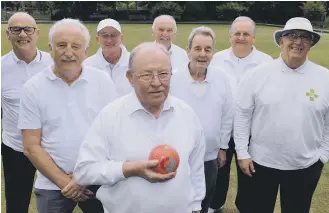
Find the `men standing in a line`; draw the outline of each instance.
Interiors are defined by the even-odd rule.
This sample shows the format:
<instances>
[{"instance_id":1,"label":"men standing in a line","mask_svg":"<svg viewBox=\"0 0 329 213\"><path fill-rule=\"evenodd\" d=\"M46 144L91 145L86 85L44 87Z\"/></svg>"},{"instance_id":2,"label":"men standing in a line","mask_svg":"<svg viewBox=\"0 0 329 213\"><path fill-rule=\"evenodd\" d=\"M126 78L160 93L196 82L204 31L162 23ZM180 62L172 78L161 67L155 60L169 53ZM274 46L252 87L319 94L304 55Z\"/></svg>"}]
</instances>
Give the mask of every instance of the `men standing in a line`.
<instances>
[{"instance_id":1,"label":"men standing in a line","mask_svg":"<svg viewBox=\"0 0 329 213\"><path fill-rule=\"evenodd\" d=\"M156 43L151 42L141 44L132 50L129 61L129 70L126 76L134 87L134 92L111 103L99 113L82 144L75 169L74 176L79 184L86 185L93 184L102 185L97 192L97 196L101 201L106 212L135 213L183 213L200 212L201 204L205 194L205 183L203 162L205 151L205 138L200 122L191 108L184 102L168 94L170 89L171 69L169 53L163 46ZM170 163L161 164L156 160L148 160L151 150L159 144L166 144L174 148L178 153L180 161L177 171L166 174L157 173L153 170L157 165L167 168Z\"/></svg>"},{"instance_id":2,"label":"men standing in a line","mask_svg":"<svg viewBox=\"0 0 329 213\"><path fill-rule=\"evenodd\" d=\"M169 52L171 61L171 65L173 70L185 64L189 61L189 59L185 50L181 48L174 44L173 45L173 41L177 32L177 27L175 19L172 16L168 15L160 15L154 19L152 27L152 34L155 40L155 42L164 45L165 47Z\"/></svg>"},{"instance_id":3,"label":"men standing in a line","mask_svg":"<svg viewBox=\"0 0 329 213\"><path fill-rule=\"evenodd\" d=\"M120 96L126 95L134 90L126 77L126 73L128 69L128 62L130 54L122 43L123 37L122 30L120 24L116 20L110 19L104 19L97 25L96 39L100 46L100 47L96 53L85 60L83 64L87 66L91 66L104 71L109 74L113 81L115 85L117 91Z\"/></svg>"},{"instance_id":4,"label":"men standing in a line","mask_svg":"<svg viewBox=\"0 0 329 213\"><path fill-rule=\"evenodd\" d=\"M252 189L249 193L249 208L241 213L262 213L273 212L279 187L282 212L309 213L313 195L320 177L324 164L328 162L329 154L329 70L308 60L307 56L311 48L319 42L321 35L313 31L311 23L306 18L297 18L289 19L283 30L279 30L274 33L275 43L280 46L282 53L278 59L262 64L246 75L240 84L236 102L236 109L234 125L235 129L234 136L240 169L252 179ZM250 146L248 150L249 134L251 134Z\"/></svg>"},{"instance_id":5,"label":"men standing in a line","mask_svg":"<svg viewBox=\"0 0 329 213\"><path fill-rule=\"evenodd\" d=\"M29 206L35 174L35 168L28 158L23 155L23 145L21 132L17 127L20 101L23 85L26 81L52 63L51 57L48 53L38 50L36 45L39 34L39 30L33 17L25 13L19 12L12 15L8 22L8 26L6 30L6 35L12 46L12 50L1 58L1 100L2 122L2 139L1 150L3 165L5 194L6 200L6 213L27 213Z\"/></svg>"},{"instance_id":6,"label":"men standing in a line","mask_svg":"<svg viewBox=\"0 0 329 213\"><path fill-rule=\"evenodd\" d=\"M261 63L273 60L272 57L260 51L258 51L254 45L256 38L256 26L254 21L248 17L243 17L243 16L235 19L231 25L229 31L231 47L215 54L210 65L219 67L228 76L233 94L233 99L235 99L239 82L243 77L247 73ZM219 212L223 209L226 199L229 186L231 162L234 154L236 158L236 155L235 147L233 137L233 132L229 143L229 147L226 153L226 162L225 166L219 169L217 179L216 189L213 196L213 200L209 212L212 213L215 211ZM248 206L249 190L249 178L242 173L237 165L237 173L238 183L237 194L235 203L240 211L243 212L244 206Z\"/></svg>"},{"instance_id":7,"label":"men standing in a line","mask_svg":"<svg viewBox=\"0 0 329 213\"><path fill-rule=\"evenodd\" d=\"M63 19L52 26L49 32L49 48L55 64L37 75L25 83L21 101L18 127L22 130L24 146L24 153L36 167L38 176L35 183L35 191L38 213L72 212L78 202L81 209L86 213L93 213L104 212L101 204L93 195L97 188L82 186L77 183L72 174L80 145L93 120L102 108L117 97L115 87L110 77L104 72L88 67L82 66L82 62L86 57L90 39L89 33L86 27L76 19Z\"/></svg>"},{"instance_id":8,"label":"men standing in a line","mask_svg":"<svg viewBox=\"0 0 329 213\"><path fill-rule=\"evenodd\" d=\"M188 55L191 62L185 62L185 65L179 68L177 72L173 75L171 83L171 94L185 101L196 113L201 123L205 133L206 145L206 149L204 161L206 186L206 196L202 203L202 208L201 213L207 213L211 203L212 195L215 189L218 167L222 167L225 164L226 154L225 150L228 149L228 143L230 139L233 124L232 110L232 97L230 85L226 76L215 67L209 66L213 55L213 51L215 47L215 33L209 28L203 26L193 29L188 39Z\"/></svg>"}]
</instances>

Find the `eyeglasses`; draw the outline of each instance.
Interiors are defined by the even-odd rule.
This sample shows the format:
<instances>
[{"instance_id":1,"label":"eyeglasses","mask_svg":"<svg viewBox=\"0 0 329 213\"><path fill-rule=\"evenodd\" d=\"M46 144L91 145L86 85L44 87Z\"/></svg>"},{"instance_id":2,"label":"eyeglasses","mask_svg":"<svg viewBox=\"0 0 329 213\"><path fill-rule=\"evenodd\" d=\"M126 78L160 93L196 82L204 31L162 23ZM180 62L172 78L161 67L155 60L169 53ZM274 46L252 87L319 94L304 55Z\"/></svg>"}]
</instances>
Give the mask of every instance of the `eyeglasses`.
<instances>
[{"instance_id":1,"label":"eyeglasses","mask_svg":"<svg viewBox=\"0 0 329 213\"><path fill-rule=\"evenodd\" d=\"M281 36L285 37L291 41L295 41L300 38L301 40L301 41L305 42L309 42L312 41L312 35L308 34L298 34L293 32L289 32L284 34Z\"/></svg>"},{"instance_id":2,"label":"eyeglasses","mask_svg":"<svg viewBox=\"0 0 329 213\"><path fill-rule=\"evenodd\" d=\"M147 82L149 82L153 80L156 75L160 81L165 81L169 80L172 74L171 72L162 72L158 74L150 73L143 73L139 75L133 74L136 76L141 80Z\"/></svg>"},{"instance_id":3,"label":"eyeglasses","mask_svg":"<svg viewBox=\"0 0 329 213\"><path fill-rule=\"evenodd\" d=\"M23 29L24 31L27 35L32 35L35 31L38 28L32 27L27 27L29 26L23 27L14 26L12 27L8 27L8 29L11 33L15 35L19 35L22 31Z\"/></svg>"},{"instance_id":4,"label":"eyeglasses","mask_svg":"<svg viewBox=\"0 0 329 213\"><path fill-rule=\"evenodd\" d=\"M117 39L119 36L120 35L122 34L109 34L105 33L107 34L100 34L98 35L104 39L109 39L109 38L113 39Z\"/></svg>"}]
</instances>

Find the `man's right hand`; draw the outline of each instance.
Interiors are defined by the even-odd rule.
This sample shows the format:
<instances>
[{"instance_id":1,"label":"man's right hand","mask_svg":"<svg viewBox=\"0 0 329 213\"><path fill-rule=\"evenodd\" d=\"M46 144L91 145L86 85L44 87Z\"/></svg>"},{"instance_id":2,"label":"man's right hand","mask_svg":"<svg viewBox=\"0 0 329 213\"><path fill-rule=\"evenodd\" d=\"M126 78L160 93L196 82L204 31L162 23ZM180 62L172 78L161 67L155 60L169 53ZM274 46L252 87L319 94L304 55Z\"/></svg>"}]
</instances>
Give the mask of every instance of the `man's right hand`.
<instances>
[{"instance_id":1,"label":"man's right hand","mask_svg":"<svg viewBox=\"0 0 329 213\"><path fill-rule=\"evenodd\" d=\"M83 190L81 190L81 186L77 184L74 178L71 178L67 185L61 190L61 192L66 198L76 200L83 194Z\"/></svg>"},{"instance_id":2,"label":"man's right hand","mask_svg":"<svg viewBox=\"0 0 329 213\"><path fill-rule=\"evenodd\" d=\"M123 172L125 176L125 177L138 176L143 178L147 180L152 183L165 181L174 178L176 174L176 172L172 172L167 174L162 174L154 172L153 169L154 168L159 164L159 160L150 160L148 161L139 161L125 162L123 166Z\"/></svg>"},{"instance_id":3,"label":"man's right hand","mask_svg":"<svg viewBox=\"0 0 329 213\"><path fill-rule=\"evenodd\" d=\"M244 174L248 175L248 176L252 177L252 173L253 173L257 172L255 171L253 163L251 159L249 158L250 159L246 159L238 160L238 165L239 163L240 168Z\"/></svg>"}]
</instances>

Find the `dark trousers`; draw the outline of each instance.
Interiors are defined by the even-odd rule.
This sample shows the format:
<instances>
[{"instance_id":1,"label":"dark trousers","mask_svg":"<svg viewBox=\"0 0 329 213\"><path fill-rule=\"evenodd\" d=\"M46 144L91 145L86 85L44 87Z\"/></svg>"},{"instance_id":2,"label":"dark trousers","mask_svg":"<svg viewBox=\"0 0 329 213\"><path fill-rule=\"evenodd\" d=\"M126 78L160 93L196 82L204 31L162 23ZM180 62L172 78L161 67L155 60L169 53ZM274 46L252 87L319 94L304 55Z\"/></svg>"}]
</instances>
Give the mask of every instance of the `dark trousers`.
<instances>
[{"instance_id":1,"label":"dark trousers","mask_svg":"<svg viewBox=\"0 0 329 213\"><path fill-rule=\"evenodd\" d=\"M253 189L250 186L251 178L243 173L238 165L236 152L235 149L235 145L232 137L229 142L229 148L226 152L226 164L221 168L219 168L217 178L216 187L213 196L210 208L217 209L221 208L225 204L229 187L230 177L231 161L232 163L233 156L235 156L235 162L237 169L237 193L235 202L237 207L241 213L244 211L242 210L249 206L249 202L250 196L249 191Z\"/></svg>"},{"instance_id":2,"label":"dark trousers","mask_svg":"<svg viewBox=\"0 0 329 213\"><path fill-rule=\"evenodd\" d=\"M320 161L318 161L308 168L297 170L279 170L262 166L254 162L255 169L256 171L253 176L252 179L253 190L249 192L249 196L253 198L250 202L248 211L244 211L240 213L273 213L279 187L280 186L281 213L309 213L313 194L317 186L324 164Z\"/></svg>"},{"instance_id":3,"label":"dark trousers","mask_svg":"<svg viewBox=\"0 0 329 213\"><path fill-rule=\"evenodd\" d=\"M216 187L216 183L218 170L218 160L217 158L214 160L212 160L204 162L205 177L206 187L206 193L205 197L202 202L201 205L202 208L201 213L207 213L210 206L213 194Z\"/></svg>"},{"instance_id":4,"label":"dark trousers","mask_svg":"<svg viewBox=\"0 0 329 213\"><path fill-rule=\"evenodd\" d=\"M3 168L5 183L6 213L28 213L28 210L34 181L34 177L36 169L27 157L21 152L16 151L2 143L1 146L1 152L2 156Z\"/></svg>"},{"instance_id":5,"label":"dark trousers","mask_svg":"<svg viewBox=\"0 0 329 213\"><path fill-rule=\"evenodd\" d=\"M103 207L100 201L95 197L90 198L86 201L77 203L74 201L63 196L60 190L53 190L35 189L36 200L37 204L38 213L72 213L77 204L79 206L83 213L103 213L104 211ZM91 186L87 188L95 193L100 186Z\"/></svg>"}]
</instances>

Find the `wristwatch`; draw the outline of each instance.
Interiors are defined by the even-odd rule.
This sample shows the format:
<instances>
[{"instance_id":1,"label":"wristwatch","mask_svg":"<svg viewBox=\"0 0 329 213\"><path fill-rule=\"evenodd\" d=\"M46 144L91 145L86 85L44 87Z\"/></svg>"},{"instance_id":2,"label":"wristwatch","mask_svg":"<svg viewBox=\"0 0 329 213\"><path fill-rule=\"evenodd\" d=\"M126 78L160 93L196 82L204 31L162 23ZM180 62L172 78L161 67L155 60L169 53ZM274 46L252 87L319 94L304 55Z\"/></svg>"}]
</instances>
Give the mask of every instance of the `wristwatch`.
<instances>
[{"instance_id":1,"label":"wristwatch","mask_svg":"<svg viewBox=\"0 0 329 213\"><path fill-rule=\"evenodd\" d=\"M219 149L226 152L228 150L226 149L221 148Z\"/></svg>"}]
</instances>

